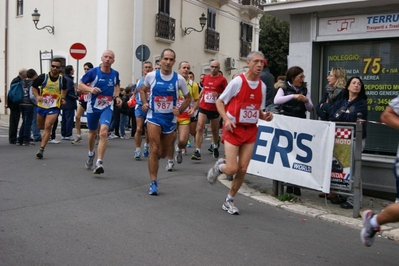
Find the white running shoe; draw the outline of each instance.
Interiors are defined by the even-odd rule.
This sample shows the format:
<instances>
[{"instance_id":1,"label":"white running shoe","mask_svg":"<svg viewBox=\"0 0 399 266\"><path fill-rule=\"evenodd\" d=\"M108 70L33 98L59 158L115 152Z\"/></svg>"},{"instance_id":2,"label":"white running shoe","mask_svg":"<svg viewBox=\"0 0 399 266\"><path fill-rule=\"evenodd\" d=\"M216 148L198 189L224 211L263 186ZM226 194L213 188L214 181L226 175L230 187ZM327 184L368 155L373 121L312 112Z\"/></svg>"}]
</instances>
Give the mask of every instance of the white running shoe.
<instances>
[{"instance_id":1,"label":"white running shoe","mask_svg":"<svg viewBox=\"0 0 399 266\"><path fill-rule=\"evenodd\" d=\"M168 162L165 169L167 170L165 171L170 171L170 172L174 171L174 163L172 162Z\"/></svg>"},{"instance_id":2,"label":"white running shoe","mask_svg":"<svg viewBox=\"0 0 399 266\"><path fill-rule=\"evenodd\" d=\"M101 160L96 163L96 167L94 171L93 170L93 174L100 174L104 173L104 170L103 163Z\"/></svg>"},{"instance_id":3,"label":"white running shoe","mask_svg":"<svg viewBox=\"0 0 399 266\"><path fill-rule=\"evenodd\" d=\"M238 215L239 213L239 212L238 208L234 206L234 204L232 200L228 200L230 201L225 201L222 206L222 209L226 211L230 214L234 215Z\"/></svg>"},{"instance_id":4,"label":"white running shoe","mask_svg":"<svg viewBox=\"0 0 399 266\"><path fill-rule=\"evenodd\" d=\"M210 184L215 184L217 180L218 176L222 173L219 170L219 165L225 163L225 159L221 158L219 159L218 159L213 167L209 169L207 176L207 179Z\"/></svg>"}]
</instances>

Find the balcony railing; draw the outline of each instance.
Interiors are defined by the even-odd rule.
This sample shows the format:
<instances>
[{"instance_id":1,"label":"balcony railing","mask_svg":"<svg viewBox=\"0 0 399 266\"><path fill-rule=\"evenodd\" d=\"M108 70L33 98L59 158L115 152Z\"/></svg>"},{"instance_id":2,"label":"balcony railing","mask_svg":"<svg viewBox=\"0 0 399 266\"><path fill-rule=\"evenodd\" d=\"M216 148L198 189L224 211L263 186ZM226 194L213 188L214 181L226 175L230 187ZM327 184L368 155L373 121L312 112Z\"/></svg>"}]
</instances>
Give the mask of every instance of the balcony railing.
<instances>
[{"instance_id":1,"label":"balcony railing","mask_svg":"<svg viewBox=\"0 0 399 266\"><path fill-rule=\"evenodd\" d=\"M210 29L206 29L205 45L205 49L210 50L219 51L219 43L220 35L217 31Z\"/></svg>"},{"instance_id":2,"label":"balcony railing","mask_svg":"<svg viewBox=\"0 0 399 266\"><path fill-rule=\"evenodd\" d=\"M167 15L161 14L159 12L156 16L156 24L155 37L162 38L167 40L174 41L175 39L175 19Z\"/></svg>"},{"instance_id":3,"label":"balcony railing","mask_svg":"<svg viewBox=\"0 0 399 266\"><path fill-rule=\"evenodd\" d=\"M251 42L246 42L248 41L241 40L240 43L240 57L247 57L250 52L251 52L252 46Z\"/></svg>"},{"instance_id":4,"label":"balcony railing","mask_svg":"<svg viewBox=\"0 0 399 266\"><path fill-rule=\"evenodd\" d=\"M263 9L262 5L267 3L267 0L239 0L239 4L243 5L247 5L255 7L263 10Z\"/></svg>"}]
</instances>

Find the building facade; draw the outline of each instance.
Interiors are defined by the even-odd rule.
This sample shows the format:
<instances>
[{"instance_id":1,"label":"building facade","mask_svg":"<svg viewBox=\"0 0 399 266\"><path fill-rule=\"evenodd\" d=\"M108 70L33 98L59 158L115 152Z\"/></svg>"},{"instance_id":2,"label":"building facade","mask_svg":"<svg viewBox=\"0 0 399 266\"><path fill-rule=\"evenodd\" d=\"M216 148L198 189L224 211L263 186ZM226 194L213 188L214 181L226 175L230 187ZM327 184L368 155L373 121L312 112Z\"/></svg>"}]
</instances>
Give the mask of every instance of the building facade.
<instances>
[{"instance_id":1,"label":"building facade","mask_svg":"<svg viewBox=\"0 0 399 266\"><path fill-rule=\"evenodd\" d=\"M220 60L225 77L229 80L233 74L243 71L246 65L246 56L250 51L258 49L259 21L263 14L262 5L267 1L257 0L110 0L61 1L51 0L4 0L0 6L0 28L3 34L0 34L0 46L4 52L0 57L0 80L2 85L0 89L0 113L6 113L5 100L10 81L17 76L19 68L33 68L39 73L48 71L50 64L49 58L60 58L64 65L73 65L80 73L75 72L75 79L82 74L84 62L90 62L98 66L103 51L109 49L115 51L115 61L113 68L120 72L121 86L127 86L141 76L142 62L136 58L136 50L144 44L150 52L147 60L156 63L163 49L170 48L177 53L177 62L185 60L190 62L192 70L197 78L200 74L209 72L210 60ZM71 57L70 50L73 43L82 43L86 48L86 56L78 61ZM37 28L48 27L38 31L32 20L32 14L36 7L41 16ZM199 19L203 13L207 19L202 32L184 30L188 28L202 30ZM54 28L54 34L48 33L49 26ZM139 58L143 59L141 52Z\"/></svg>"}]
</instances>

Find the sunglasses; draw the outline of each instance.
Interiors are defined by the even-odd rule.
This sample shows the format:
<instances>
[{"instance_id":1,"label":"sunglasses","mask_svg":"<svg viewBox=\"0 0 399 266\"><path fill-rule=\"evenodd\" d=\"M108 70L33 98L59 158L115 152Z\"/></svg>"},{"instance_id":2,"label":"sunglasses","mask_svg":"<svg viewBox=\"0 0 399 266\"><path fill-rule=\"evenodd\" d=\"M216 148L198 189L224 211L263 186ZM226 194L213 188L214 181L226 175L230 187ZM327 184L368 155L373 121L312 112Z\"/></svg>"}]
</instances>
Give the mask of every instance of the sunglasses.
<instances>
[{"instance_id":1,"label":"sunglasses","mask_svg":"<svg viewBox=\"0 0 399 266\"><path fill-rule=\"evenodd\" d=\"M52 68L60 69L62 67L60 66L51 65L51 69Z\"/></svg>"}]
</instances>

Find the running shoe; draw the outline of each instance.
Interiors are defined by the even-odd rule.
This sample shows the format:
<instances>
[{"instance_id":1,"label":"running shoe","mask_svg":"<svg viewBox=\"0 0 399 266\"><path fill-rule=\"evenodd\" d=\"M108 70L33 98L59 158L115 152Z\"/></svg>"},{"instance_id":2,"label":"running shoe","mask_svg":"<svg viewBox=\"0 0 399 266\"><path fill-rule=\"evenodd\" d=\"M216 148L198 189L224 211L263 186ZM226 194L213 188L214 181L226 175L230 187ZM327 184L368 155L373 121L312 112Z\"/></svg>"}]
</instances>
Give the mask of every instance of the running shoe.
<instances>
[{"instance_id":1,"label":"running shoe","mask_svg":"<svg viewBox=\"0 0 399 266\"><path fill-rule=\"evenodd\" d=\"M225 201L222 206L222 209L226 211L230 214L235 215L239 215L239 211L237 207L235 207L233 201L231 200L227 200L229 201Z\"/></svg>"},{"instance_id":2,"label":"running shoe","mask_svg":"<svg viewBox=\"0 0 399 266\"><path fill-rule=\"evenodd\" d=\"M86 169L92 169L93 165L94 157L95 157L95 153L94 152L92 156L88 156L87 159L86 163L85 164Z\"/></svg>"},{"instance_id":3,"label":"running shoe","mask_svg":"<svg viewBox=\"0 0 399 266\"><path fill-rule=\"evenodd\" d=\"M173 160L172 162L168 162L165 169L170 172L174 171L174 165Z\"/></svg>"},{"instance_id":4,"label":"running shoe","mask_svg":"<svg viewBox=\"0 0 399 266\"><path fill-rule=\"evenodd\" d=\"M108 137L108 139L115 139L119 137L113 133L111 133Z\"/></svg>"},{"instance_id":5,"label":"running shoe","mask_svg":"<svg viewBox=\"0 0 399 266\"><path fill-rule=\"evenodd\" d=\"M187 150L186 149L182 149L182 155L187 155Z\"/></svg>"},{"instance_id":6,"label":"running shoe","mask_svg":"<svg viewBox=\"0 0 399 266\"><path fill-rule=\"evenodd\" d=\"M42 159L43 157L44 149L42 148L40 148L36 155L36 156L38 159Z\"/></svg>"},{"instance_id":7,"label":"running shoe","mask_svg":"<svg viewBox=\"0 0 399 266\"><path fill-rule=\"evenodd\" d=\"M144 157L148 157L149 155L149 146L148 145L144 145L144 149L143 154Z\"/></svg>"},{"instance_id":8,"label":"running shoe","mask_svg":"<svg viewBox=\"0 0 399 266\"><path fill-rule=\"evenodd\" d=\"M71 140L71 138L69 137L62 137L62 140Z\"/></svg>"},{"instance_id":9,"label":"running shoe","mask_svg":"<svg viewBox=\"0 0 399 266\"><path fill-rule=\"evenodd\" d=\"M192 154L191 160L201 160L201 156L200 152L196 150L193 155Z\"/></svg>"},{"instance_id":10,"label":"running shoe","mask_svg":"<svg viewBox=\"0 0 399 266\"><path fill-rule=\"evenodd\" d=\"M219 165L225 163L225 159L221 158L222 159L217 160L215 164L212 168L210 168L207 175L207 179L210 184L215 184L217 180L218 176L222 173L219 170Z\"/></svg>"},{"instance_id":11,"label":"running shoe","mask_svg":"<svg viewBox=\"0 0 399 266\"><path fill-rule=\"evenodd\" d=\"M182 154L182 150L178 150L180 151L177 151L175 157L175 161L179 164L181 164L183 160Z\"/></svg>"},{"instance_id":12,"label":"running shoe","mask_svg":"<svg viewBox=\"0 0 399 266\"><path fill-rule=\"evenodd\" d=\"M191 147L191 143L190 139L188 139L186 147L187 145L188 148Z\"/></svg>"},{"instance_id":13,"label":"running shoe","mask_svg":"<svg viewBox=\"0 0 399 266\"><path fill-rule=\"evenodd\" d=\"M81 136L77 136L74 140L71 141L71 144L75 144L83 142L82 141L82 137Z\"/></svg>"},{"instance_id":14,"label":"running shoe","mask_svg":"<svg viewBox=\"0 0 399 266\"><path fill-rule=\"evenodd\" d=\"M380 231L380 227L372 227L371 223L370 222L371 219L374 215L372 211L373 210L368 209L363 212L362 218L363 222L363 228L360 235L362 243L367 247L370 247L373 243L375 234L379 231Z\"/></svg>"},{"instance_id":15,"label":"running shoe","mask_svg":"<svg viewBox=\"0 0 399 266\"><path fill-rule=\"evenodd\" d=\"M104 170L103 163L101 160L96 163L96 167L94 171L93 170L93 174L100 174L104 173Z\"/></svg>"},{"instance_id":16,"label":"running shoe","mask_svg":"<svg viewBox=\"0 0 399 266\"><path fill-rule=\"evenodd\" d=\"M58 144L61 142L59 140L55 139L51 139L51 141L50 139L48 143L54 144Z\"/></svg>"},{"instance_id":17,"label":"running shoe","mask_svg":"<svg viewBox=\"0 0 399 266\"><path fill-rule=\"evenodd\" d=\"M234 180L233 179L233 175L226 175L226 179L230 181Z\"/></svg>"},{"instance_id":18,"label":"running shoe","mask_svg":"<svg viewBox=\"0 0 399 266\"><path fill-rule=\"evenodd\" d=\"M213 153L214 147L213 149L213 145L212 143L208 149L209 152L212 153Z\"/></svg>"},{"instance_id":19,"label":"running shoe","mask_svg":"<svg viewBox=\"0 0 399 266\"><path fill-rule=\"evenodd\" d=\"M219 153L218 148L214 148L213 151L213 157L217 159L218 157L219 159Z\"/></svg>"},{"instance_id":20,"label":"running shoe","mask_svg":"<svg viewBox=\"0 0 399 266\"><path fill-rule=\"evenodd\" d=\"M151 182L150 185L149 191L149 195L158 195L158 190L157 181L155 180Z\"/></svg>"},{"instance_id":21,"label":"running shoe","mask_svg":"<svg viewBox=\"0 0 399 266\"><path fill-rule=\"evenodd\" d=\"M141 152L140 148L136 148L135 155L135 159L140 159L141 155Z\"/></svg>"},{"instance_id":22,"label":"running shoe","mask_svg":"<svg viewBox=\"0 0 399 266\"><path fill-rule=\"evenodd\" d=\"M23 142L22 146L35 146L35 143L30 141L28 142Z\"/></svg>"}]
</instances>

